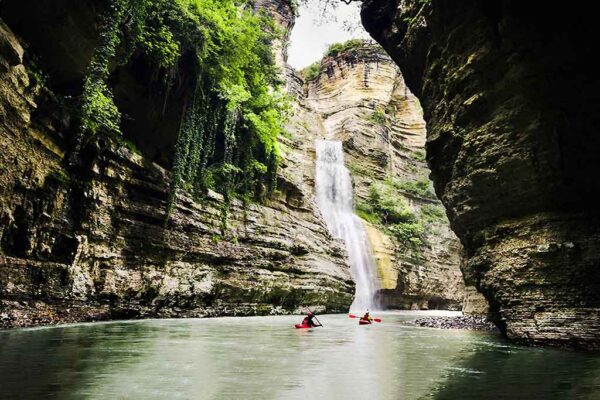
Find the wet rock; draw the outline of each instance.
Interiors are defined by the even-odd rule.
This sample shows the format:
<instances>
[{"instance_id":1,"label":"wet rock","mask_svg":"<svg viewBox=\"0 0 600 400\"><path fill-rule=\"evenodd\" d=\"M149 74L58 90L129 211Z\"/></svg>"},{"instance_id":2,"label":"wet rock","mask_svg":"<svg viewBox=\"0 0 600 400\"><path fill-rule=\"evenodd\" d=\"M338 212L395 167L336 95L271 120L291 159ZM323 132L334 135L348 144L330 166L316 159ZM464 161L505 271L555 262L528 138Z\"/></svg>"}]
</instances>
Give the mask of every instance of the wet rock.
<instances>
[{"instance_id":1,"label":"wet rock","mask_svg":"<svg viewBox=\"0 0 600 400\"><path fill-rule=\"evenodd\" d=\"M441 0L365 0L363 4L362 18L365 26L401 67L408 83L422 102L428 126L427 155L437 193L446 207L452 226L465 248L466 259L463 268L466 281L486 297L495 321L506 337L522 343L589 348L600 348L600 215L596 193L600 191L600 140L598 135L600 82L597 78L598 59L589 55L597 53L598 24L586 10L576 7L543 8L539 3L507 0L450 2Z\"/></svg>"},{"instance_id":2,"label":"wet rock","mask_svg":"<svg viewBox=\"0 0 600 400\"><path fill-rule=\"evenodd\" d=\"M480 316L460 316L456 317L428 317L420 318L414 321L417 326L441 329L462 329L467 330L490 331L498 332L498 328L491 322L484 317Z\"/></svg>"},{"instance_id":3,"label":"wet rock","mask_svg":"<svg viewBox=\"0 0 600 400\"><path fill-rule=\"evenodd\" d=\"M0 54L2 54L2 60L0 64L6 70L12 67L22 64L24 51L18 40L11 34L10 30L3 21L0 20Z\"/></svg>"}]
</instances>

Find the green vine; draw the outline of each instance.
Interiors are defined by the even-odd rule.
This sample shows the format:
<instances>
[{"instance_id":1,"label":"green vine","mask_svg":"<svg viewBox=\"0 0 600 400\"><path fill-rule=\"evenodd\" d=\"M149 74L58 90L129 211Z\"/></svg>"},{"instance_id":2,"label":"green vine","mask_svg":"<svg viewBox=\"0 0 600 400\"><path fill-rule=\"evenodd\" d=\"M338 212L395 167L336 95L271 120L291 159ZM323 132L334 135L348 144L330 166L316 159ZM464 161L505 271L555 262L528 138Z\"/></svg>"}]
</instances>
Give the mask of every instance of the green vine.
<instances>
[{"instance_id":1,"label":"green vine","mask_svg":"<svg viewBox=\"0 0 600 400\"><path fill-rule=\"evenodd\" d=\"M101 128L109 132L119 132L119 124L121 115L113 100L112 92L107 84L107 80L110 74L109 65L115 55L120 42L120 27L126 10L126 0L110 0L107 10L101 17L99 44L95 50L88 66L84 82L82 94L79 129L77 133L74 153L77 157L86 136L96 135Z\"/></svg>"},{"instance_id":2,"label":"green vine","mask_svg":"<svg viewBox=\"0 0 600 400\"><path fill-rule=\"evenodd\" d=\"M98 45L93 54L84 79L78 130L73 154L77 157L85 139L101 133L120 133L121 114L114 101L109 82L111 65L124 64L132 53L142 55L161 72L167 92L173 88L187 92L175 145L166 214L167 222L175 207L178 193L182 189L198 195L211 188L223 194L228 205L233 196L253 196L261 199L264 192L271 193L276 189L279 152L277 138L282 133L288 107L287 98L279 92L280 76L273 59L271 42L281 35L271 18L254 9L251 0L106 0L108 5L100 20Z\"/></svg>"},{"instance_id":3,"label":"green vine","mask_svg":"<svg viewBox=\"0 0 600 400\"><path fill-rule=\"evenodd\" d=\"M174 160L167 211L167 221L173 210L176 200L177 191L183 187L197 193L210 189L216 190L223 194L226 208L222 211L222 230L226 227L227 209L233 196L253 193L254 197L261 198L264 186L269 194L273 192L277 183L278 156L277 137L281 132L288 105L285 97L278 93L278 72L275 68L269 43L278 34L271 20L234 1L186 0L181 2L185 7L185 17L178 21L173 21L173 15L159 17L161 21L170 21L170 29L174 30L173 37L181 41L179 48L195 53L194 79L196 88L194 100L190 101L179 132L179 137ZM189 25L188 17L195 23Z\"/></svg>"}]
</instances>

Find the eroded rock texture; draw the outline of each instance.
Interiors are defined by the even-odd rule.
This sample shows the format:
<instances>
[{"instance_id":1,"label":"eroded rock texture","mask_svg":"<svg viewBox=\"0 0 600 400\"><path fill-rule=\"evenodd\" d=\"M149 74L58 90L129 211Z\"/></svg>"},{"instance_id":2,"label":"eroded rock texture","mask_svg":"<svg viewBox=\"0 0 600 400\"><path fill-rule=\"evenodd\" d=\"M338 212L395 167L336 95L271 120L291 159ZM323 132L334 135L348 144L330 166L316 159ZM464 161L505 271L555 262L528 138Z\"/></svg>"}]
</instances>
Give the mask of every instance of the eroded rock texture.
<instances>
[{"instance_id":1,"label":"eroded rock texture","mask_svg":"<svg viewBox=\"0 0 600 400\"><path fill-rule=\"evenodd\" d=\"M69 168L67 160L73 129L72 117L83 74L96 39L95 18L102 4L87 0L57 0L40 2L32 9L23 1L7 0L1 4L0 15L8 21L0 25L0 233L0 325L5 327L114 318L243 315L295 312L304 304L325 311L344 311L351 304L354 288L342 243L330 237L314 202L314 142L322 137L344 141L349 163L353 164L357 199L365 199L370 183L389 177L410 180L429 173L418 152L423 150L425 129L419 105L388 56L375 46L326 60L319 79L308 84L286 64L285 39L274 44L275 60L283 69L289 92L296 98L287 136L281 137L282 155L277 197L263 205L232 202L224 226L223 199L215 192L200 200L182 196L169 226L163 227L166 193L173 147L185 97L185 84L167 93L156 84L156 72L137 54L126 65L114 65L111 77L116 103L125 116L122 128L125 140L102 138L89 141L84 149L84 164ZM444 221L427 234L418 259L404 256L394 241L378 226L367 226L382 280L382 302L393 308L458 308L465 293L458 265L460 246ZM293 26L294 16L287 2L262 0L254 4L270 12L285 32ZM402 195L415 212L438 201L406 193ZM40 69L49 74L52 85L43 85ZM372 119L376 111L386 113L386 123Z\"/></svg>"},{"instance_id":2,"label":"eroded rock texture","mask_svg":"<svg viewBox=\"0 0 600 400\"><path fill-rule=\"evenodd\" d=\"M433 1L365 0L362 16L364 25L401 67L409 85L422 102L428 127L427 155L437 193L447 208L452 227L465 247L467 259L463 269L467 280L485 295L496 315L496 322L508 338L527 343L600 348L600 209L595 195L600 189L600 135L600 82L597 78L597 25L589 11L579 7L554 7L542 2L494 1Z\"/></svg>"},{"instance_id":3,"label":"eroded rock texture","mask_svg":"<svg viewBox=\"0 0 600 400\"><path fill-rule=\"evenodd\" d=\"M168 162L168 145L176 136L176 129L171 129L170 140L153 143L152 138L168 133L177 108L177 96L163 120L150 116L154 99L151 85L143 86L143 72L134 76L126 67L115 73L117 101L134 116L132 124L125 129L129 139L146 139L142 154L129 149L117 140L101 139L89 143L84 150L85 165L67 169L65 157L71 125L71 112L48 90L37 84L25 43L14 35L9 26L1 22L0 27L0 241L0 327L6 327L113 318L178 317L290 313L307 304L323 311L345 311L352 301L354 289L342 244L330 237L314 203L310 185L298 186L304 172L297 164L302 154L293 142L284 143L288 157L282 161L281 195L264 205L233 202L224 227L223 199L215 192L202 199L180 198L171 222L164 228L168 172L153 160ZM15 15L11 19L26 35L37 36L37 30L17 24ZM67 13L65 20L77 27L86 22ZM62 71L61 82L77 80L67 69ZM41 57L54 69L60 69L55 58ZM39 6L49 12L67 12L65 8ZM131 132L134 127L148 127L147 131ZM68 53L70 41L60 42Z\"/></svg>"},{"instance_id":4,"label":"eroded rock texture","mask_svg":"<svg viewBox=\"0 0 600 400\"><path fill-rule=\"evenodd\" d=\"M423 159L426 132L421 108L418 101L405 85L400 70L377 44L366 45L322 60L320 77L307 83L307 104L317 114L319 121L320 138L342 141L346 155L346 163L353 177L355 193L355 203L368 202L371 183L390 180L409 184L423 179L427 185L429 171ZM460 244L450 229L442 211L442 217L438 220L425 223L423 242L417 252L410 252L379 226L365 222L369 239L377 262L381 282L380 301L384 307L407 309L460 309L465 293L462 275L459 268L460 258ZM399 194L418 217L423 206L437 207L440 203L436 198L400 190Z\"/></svg>"}]
</instances>

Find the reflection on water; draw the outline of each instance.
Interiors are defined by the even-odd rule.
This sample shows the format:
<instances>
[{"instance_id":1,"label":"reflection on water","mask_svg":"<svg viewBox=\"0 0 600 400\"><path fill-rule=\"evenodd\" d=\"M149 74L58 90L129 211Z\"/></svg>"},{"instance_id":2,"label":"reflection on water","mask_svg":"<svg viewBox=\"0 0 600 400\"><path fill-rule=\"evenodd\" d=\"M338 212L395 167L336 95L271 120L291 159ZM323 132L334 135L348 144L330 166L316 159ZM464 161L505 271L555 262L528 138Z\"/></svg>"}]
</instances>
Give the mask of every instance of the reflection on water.
<instances>
[{"instance_id":1,"label":"reflection on water","mask_svg":"<svg viewBox=\"0 0 600 400\"><path fill-rule=\"evenodd\" d=\"M383 314L384 322L373 326L360 326L343 316L320 316L326 327L307 331L290 328L299 318L286 317L232 318L205 320L169 320L76 325L57 328L0 332L0 398L179 399L548 399L600 399L600 356L593 354L527 348L510 345L494 335L462 331L446 331L415 327L409 323L418 313Z\"/></svg>"}]
</instances>

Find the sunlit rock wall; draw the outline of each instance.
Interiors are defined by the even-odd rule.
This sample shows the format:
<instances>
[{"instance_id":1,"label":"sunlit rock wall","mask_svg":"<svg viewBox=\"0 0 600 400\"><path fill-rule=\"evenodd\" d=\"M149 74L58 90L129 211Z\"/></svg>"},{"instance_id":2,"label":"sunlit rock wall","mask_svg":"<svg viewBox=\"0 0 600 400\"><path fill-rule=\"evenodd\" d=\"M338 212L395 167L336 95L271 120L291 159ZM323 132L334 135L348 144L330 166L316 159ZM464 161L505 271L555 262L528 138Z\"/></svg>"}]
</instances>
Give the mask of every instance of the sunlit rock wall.
<instances>
[{"instance_id":1,"label":"sunlit rock wall","mask_svg":"<svg viewBox=\"0 0 600 400\"><path fill-rule=\"evenodd\" d=\"M353 177L357 203L368 201L369 186L374 182L390 179L405 181L428 180L429 171L424 161L424 150L426 131L419 102L405 85L400 70L378 45L369 44L322 60L320 76L307 84L307 105L319 115L321 129L321 138L342 140L346 155L346 163ZM367 231L378 265L382 288L379 296L383 306L392 308L415 309L439 308L446 309L460 309L465 295L463 280L459 267L461 248L444 217L426 225L426 231L417 256L406 251L379 226L368 224ZM424 205L440 206L438 199L425 197L401 190L399 194L417 216Z\"/></svg>"}]
</instances>

